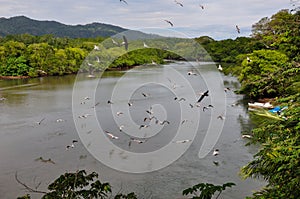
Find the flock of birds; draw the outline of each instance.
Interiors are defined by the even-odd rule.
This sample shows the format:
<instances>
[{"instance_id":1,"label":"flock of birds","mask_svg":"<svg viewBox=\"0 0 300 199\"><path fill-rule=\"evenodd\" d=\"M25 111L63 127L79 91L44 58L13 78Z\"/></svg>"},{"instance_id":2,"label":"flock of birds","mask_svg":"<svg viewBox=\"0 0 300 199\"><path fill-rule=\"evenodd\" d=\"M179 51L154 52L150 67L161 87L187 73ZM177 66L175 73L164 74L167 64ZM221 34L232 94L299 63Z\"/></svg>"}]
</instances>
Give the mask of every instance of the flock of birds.
<instances>
[{"instance_id":1,"label":"flock of birds","mask_svg":"<svg viewBox=\"0 0 300 199\"><path fill-rule=\"evenodd\" d=\"M139 125L138 129L141 130L145 129L149 127L151 122L154 121L153 124L160 125L170 125L172 121L164 120L160 120L158 116L156 116L151 105L150 108L146 109L145 112L147 115L143 120L144 123ZM204 106L202 102L205 98L209 97L209 90L204 91L206 92L198 93L199 97L197 101L193 103L189 103L190 108L195 108L193 107L202 108L203 113L204 112L215 107L211 104ZM133 143L140 144L147 142L148 138L138 138L130 136L124 132L125 125L119 125L119 133L123 133L125 135L129 136L128 146L131 147ZM79 140L74 139L70 141L70 143L65 145L65 150L69 150L74 149ZM114 140L118 140L119 138L115 133L105 130L104 132L108 138ZM40 157L35 160L43 163L47 163L56 164L51 158L46 158ZM173 81L171 79L167 78L170 84L170 88L175 89L182 88L183 86L177 84ZM188 143L193 141L189 139L179 140L173 141L173 143L178 144L183 144ZM150 93L142 92L140 94L144 99L148 99L152 95ZM177 97L177 96L172 99L178 102L183 102L188 101L183 97ZM79 119L86 119L93 114L86 113L78 116ZM87 101L91 100L91 97L87 96L79 103L82 105L86 104ZM187 72L187 76L195 76L200 75L192 70ZM38 125L40 125L45 122L46 118L44 117L35 123ZM219 149L214 149L212 155L217 157L219 154ZM123 117L121 116L125 114L121 111L117 111L115 114L119 117ZM134 107L134 102L132 101L127 102L128 107ZM66 121L60 118L55 120L55 122L60 123ZM242 135L242 138L246 138L250 139L253 137L250 135ZM111 100L107 100L107 105L112 105L115 103ZM217 119L223 120L226 118L222 115L218 115ZM225 93L226 92L230 91L230 88L224 88ZM100 104L98 101L92 108L94 108ZM218 166L219 165L218 161L213 161L214 164ZM187 122L187 120L182 120L181 125ZM221 64L217 67L222 72ZM0 99L2 101L6 100L6 98L2 97ZM90 130L87 134L91 133ZM235 104L231 106L238 105Z\"/></svg>"},{"instance_id":2,"label":"flock of birds","mask_svg":"<svg viewBox=\"0 0 300 199\"><path fill-rule=\"evenodd\" d=\"M114 132L106 130L103 132L108 138L112 140L116 140L123 139L124 135L128 141L128 147L131 147L133 143L140 144L146 143L150 138L139 138L131 136L126 133L126 126L121 124L118 128L120 132ZM146 117L142 120L144 123L138 125L138 130L142 130L150 127L150 125L168 125L172 123L171 121L167 120L160 120L158 116L155 113L152 106L147 109L145 109ZM198 94L199 96L198 100L193 103L189 103L190 108L201 108L203 112L204 112L215 107L212 104L204 105L203 101L209 97L209 90L205 90L207 91ZM183 86L177 84L169 78L167 78L170 84L170 89L177 89L183 87ZM141 92L140 94L141 98L146 100L151 97L152 97L152 93ZM188 143L193 141L189 139L184 139L180 140L173 141L174 144L183 144ZM191 70L186 73L187 77L191 76L190 77L199 75L196 71ZM172 99L178 102L184 102L188 100L183 97L177 97L177 96ZM120 102L116 101L116 102L110 99L105 102L101 102L110 105L118 104ZM128 101L127 104L131 109L134 108L135 104L134 101ZM218 156L220 152L219 153L219 149L215 148L212 153L213 156ZM124 113L121 111L117 111L114 113L118 117L123 117ZM221 121L225 120L225 115L218 115L216 119ZM77 117L81 119L85 119L91 115L89 114L84 114ZM79 104L85 104L85 101L92 99L88 97L83 97L83 101ZM224 92L228 92L232 90L228 87L224 87ZM243 135L242 138L251 138L251 135ZM217 166L220 164L217 160L212 162ZM68 149L74 147L74 143L71 145L67 145ZM217 67L219 71L223 70L221 65ZM94 108L101 103L97 102L92 108ZM182 120L181 125L187 122L187 120Z\"/></svg>"},{"instance_id":3,"label":"flock of birds","mask_svg":"<svg viewBox=\"0 0 300 199\"><path fill-rule=\"evenodd\" d=\"M145 117L143 122L155 120L155 124L165 125L166 124L170 124L170 121L166 120L160 121L157 117L153 115L152 106L150 109L146 110L148 117ZM208 90L203 93L200 93L200 96L196 103L192 104L190 103L189 105L191 108L196 107L201 107L200 103L204 98L209 96L209 91ZM123 34L123 41L120 43L112 39L113 44L120 47L123 46L127 52L129 44L127 38ZM129 148L133 142L139 144L145 143L148 139L138 139L131 136L128 144ZM52 159L45 159L42 157L40 157L35 160L45 163L49 163L56 164ZM67 151L68 150L75 147L76 143L78 143L78 140L72 140L72 142L65 147ZM119 139L119 137L108 131L105 131L105 134L111 139ZM173 142L177 144L182 144L187 143L193 140L179 140ZM209 109L215 107L210 104L207 106L202 106L202 111L204 112ZM83 119L87 118L92 114L84 114L77 117ZM138 129L148 128L150 124L141 124ZM172 27L174 26L174 23L169 20L164 19L164 21ZM190 76L199 75L193 71L190 71L186 74ZM219 155L219 149L214 149L213 154L211 155L215 156ZM184 7L183 3L176 0L173 1L181 7ZM179 98L175 97L174 100L181 101L186 101L185 97ZM174 82L171 88L175 89L181 87ZM39 126L46 119L43 118L36 122ZM145 93L141 93L143 97L147 98L151 95ZM242 138L252 138L252 135L242 135ZM220 114L217 119L223 120L226 118ZM238 25L236 25L236 29L237 33L240 33L240 29ZM125 126L121 125L119 129L122 133ZM150 48L144 41L143 44L144 48ZM121 2L128 5L128 2L125 0L119 0ZM57 119L56 122L64 122L64 119ZM219 65L218 68L219 71L222 71L223 69L221 65ZM116 115L121 116L124 112L117 112ZM89 67L93 70L93 65L88 62ZM198 4L201 9L204 9L204 6L202 4ZM114 103L110 100L108 100L107 103L112 105ZM98 46L95 45L94 50L100 50ZM133 102L128 102L128 106L133 106ZM0 101L6 100L7 99L1 96ZM184 124L188 120L183 120L180 124ZM224 91L226 92L230 90L230 88L225 88ZM99 103L98 101L92 108L95 108ZM91 98L89 97L85 97L84 100L88 100ZM216 165L220 164L216 161L213 162ZM247 57L248 62L251 62L250 58ZM99 57L96 57L98 62L100 62ZM152 65L157 65L157 63L153 62ZM85 101L81 102L81 104L85 104Z\"/></svg>"},{"instance_id":4,"label":"flock of birds","mask_svg":"<svg viewBox=\"0 0 300 199\"><path fill-rule=\"evenodd\" d=\"M181 7L184 7L183 3L179 1L175 0L174 1L174 3ZM169 20L164 19L164 21L170 25L172 28L174 25L174 23ZM241 34L239 33L241 32L240 29L238 25L235 26L236 28L237 33ZM126 3L124 4L128 5L128 2L125 0L120 0L121 3ZM204 6L203 4L199 4L199 7L203 10L204 10Z\"/></svg>"}]
</instances>

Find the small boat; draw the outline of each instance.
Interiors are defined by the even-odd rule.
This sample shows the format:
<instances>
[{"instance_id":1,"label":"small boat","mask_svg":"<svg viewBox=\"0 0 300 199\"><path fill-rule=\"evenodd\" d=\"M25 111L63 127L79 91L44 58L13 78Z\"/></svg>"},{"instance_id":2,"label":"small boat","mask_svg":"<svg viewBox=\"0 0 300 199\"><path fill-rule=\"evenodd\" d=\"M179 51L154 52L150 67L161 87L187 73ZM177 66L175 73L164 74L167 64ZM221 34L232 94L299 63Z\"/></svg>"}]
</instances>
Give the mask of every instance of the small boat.
<instances>
[{"instance_id":1,"label":"small boat","mask_svg":"<svg viewBox=\"0 0 300 199\"><path fill-rule=\"evenodd\" d=\"M248 103L249 108L263 108L272 109L273 107L272 103L271 105L270 102L263 103L257 102L253 102L255 103Z\"/></svg>"}]
</instances>

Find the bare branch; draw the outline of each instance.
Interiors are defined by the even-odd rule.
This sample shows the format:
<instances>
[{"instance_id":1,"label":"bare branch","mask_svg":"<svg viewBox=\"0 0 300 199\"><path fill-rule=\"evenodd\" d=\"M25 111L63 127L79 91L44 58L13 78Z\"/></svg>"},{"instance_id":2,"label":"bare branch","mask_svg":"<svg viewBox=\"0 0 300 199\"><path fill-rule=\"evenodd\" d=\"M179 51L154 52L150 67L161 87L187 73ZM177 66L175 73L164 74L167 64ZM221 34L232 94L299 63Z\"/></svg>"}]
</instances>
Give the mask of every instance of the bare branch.
<instances>
[{"instance_id":1,"label":"bare branch","mask_svg":"<svg viewBox=\"0 0 300 199\"><path fill-rule=\"evenodd\" d=\"M47 192L38 190L36 189L34 189L30 187L18 179L17 170L15 173L15 178L17 182L23 186L26 190L30 192L35 193L47 194ZM38 187L40 184L37 186Z\"/></svg>"}]
</instances>

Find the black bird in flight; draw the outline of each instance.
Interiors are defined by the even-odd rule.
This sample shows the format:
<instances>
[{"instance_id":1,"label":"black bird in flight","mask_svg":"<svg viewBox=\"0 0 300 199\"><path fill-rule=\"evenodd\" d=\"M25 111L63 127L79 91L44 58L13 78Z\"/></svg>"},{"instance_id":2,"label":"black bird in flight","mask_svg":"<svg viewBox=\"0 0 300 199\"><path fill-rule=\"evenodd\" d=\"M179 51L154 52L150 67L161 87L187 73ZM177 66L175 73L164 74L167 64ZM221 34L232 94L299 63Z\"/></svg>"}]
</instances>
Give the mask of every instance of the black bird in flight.
<instances>
[{"instance_id":1,"label":"black bird in flight","mask_svg":"<svg viewBox=\"0 0 300 199\"><path fill-rule=\"evenodd\" d=\"M36 123L39 125L42 123L43 120L44 122L45 118L42 118L41 120Z\"/></svg>"},{"instance_id":2,"label":"black bird in flight","mask_svg":"<svg viewBox=\"0 0 300 199\"><path fill-rule=\"evenodd\" d=\"M202 101L205 96L209 96L208 95L209 90L208 90L202 94L197 102L198 103Z\"/></svg>"},{"instance_id":3,"label":"black bird in flight","mask_svg":"<svg viewBox=\"0 0 300 199\"><path fill-rule=\"evenodd\" d=\"M224 116L220 115L216 118L218 119L223 120L226 118Z\"/></svg>"},{"instance_id":4,"label":"black bird in flight","mask_svg":"<svg viewBox=\"0 0 300 199\"><path fill-rule=\"evenodd\" d=\"M128 49L128 42L127 38L123 35L123 40L122 45L124 45L126 52Z\"/></svg>"},{"instance_id":5,"label":"black bird in flight","mask_svg":"<svg viewBox=\"0 0 300 199\"><path fill-rule=\"evenodd\" d=\"M183 4L182 3L177 1L177 0L174 1L174 2L182 7L183 7Z\"/></svg>"},{"instance_id":6,"label":"black bird in flight","mask_svg":"<svg viewBox=\"0 0 300 199\"><path fill-rule=\"evenodd\" d=\"M163 20L165 21L171 25L173 28L173 23L172 22L168 20Z\"/></svg>"},{"instance_id":7,"label":"black bird in flight","mask_svg":"<svg viewBox=\"0 0 300 199\"><path fill-rule=\"evenodd\" d=\"M120 2L123 2L128 5L127 1L125 0L120 0Z\"/></svg>"},{"instance_id":8,"label":"black bird in flight","mask_svg":"<svg viewBox=\"0 0 300 199\"><path fill-rule=\"evenodd\" d=\"M239 29L238 25L236 25L236 29L239 34L240 32L240 27Z\"/></svg>"}]
</instances>

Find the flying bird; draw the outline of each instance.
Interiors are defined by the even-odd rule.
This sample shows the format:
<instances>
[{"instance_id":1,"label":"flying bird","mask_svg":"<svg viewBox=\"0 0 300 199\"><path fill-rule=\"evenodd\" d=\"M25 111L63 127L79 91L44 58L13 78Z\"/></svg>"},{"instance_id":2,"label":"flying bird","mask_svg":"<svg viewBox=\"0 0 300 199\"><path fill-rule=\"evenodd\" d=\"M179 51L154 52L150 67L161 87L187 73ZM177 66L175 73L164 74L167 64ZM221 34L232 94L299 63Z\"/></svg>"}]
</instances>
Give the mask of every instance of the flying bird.
<instances>
[{"instance_id":1,"label":"flying bird","mask_svg":"<svg viewBox=\"0 0 300 199\"><path fill-rule=\"evenodd\" d=\"M150 106L149 110L146 110L146 112L150 115L154 114L153 113L152 106Z\"/></svg>"},{"instance_id":2,"label":"flying bird","mask_svg":"<svg viewBox=\"0 0 300 199\"><path fill-rule=\"evenodd\" d=\"M42 118L41 120L36 123L39 125L42 123L43 120L44 122L45 118Z\"/></svg>"},{"instance_id":3,"label":"flying bird","mask_svg":"<svg viewBox=\"0 0 300 199\"><path fill-rule=\"evenodd\" d=\"M199 5L201 9L204 9L204 6L200 4Z\"/></svg>"},{"instance_id":4,"label":"flying bird","mask_svg":"<svg viewBox=\"0 0 300 199\"><path fill-rule=\"evenodd\" d=\"M123 35L123 40L122 45L124 45L126 52L128 49L128 42L127 38Z\"/></svg>"},{"instance_id":5,"label":"flying bird","mask_svg":"<svg viewBox=\"0 0 300 199\"><path fill-rule=\"evenodd\" d=\"M166 120L163 121L158 123L161 125L164 125L165 123L170 124L170 122Z\"/></svg>"},{"instance_id":6,"label":"flying bird","mask_svg":"<svg viewBox=\"0 0 300 199\"><path fill-rule=\"evenodd\" d=\"M172 22L168 20L163 20L165 21L171 25L171 27L173 27L173 23Z\"/></svg>"},{"instance_id":7,"label":"flying bird","mask_svg":"<svg viewBox=\"0 0 300 199\"><path fill-rule=\"evenodd\" d=\"M148 140L141 140L133 138L130 138L130 140L128 146L130 147L133 141L134 142L140 144L144 143Z\"/></svg>"},{"instance_id":8,"label":"flying bird","mask_svg":"<svg viewBox=\"0 0 300 199\"><path fill-rule=\"evenodd\" d=\"M124 125L120 125L119 128L120 131L123 131L123 128L126 126Z\"/></svg>"},{"instance_id":9,"label":"flying bird","mask_svg":"<svg viewBox=\"0 0 300 199\"><path fill-rule=\"evenodd\" d=\"M114 44L120 47L120 44L113 39L112 40L113 44Z\"/></svg>"},{"instance_id":10,"label":"flying bird","mask_svg":"<svg viewBox=\"0 0 300 199\"><path fill-rule=\"evenodd\" d=\"M191 141L193 140L181 140L179 141L175 141L173 142L178 144L181 143L186 143Z\"/></svg>"},{"instance_id":11,"label":"flying bird","mask_svg":"<svg viewBox=\"0 0 300 199\"><path fill-rule=\"evenodd\" d=\"M219 162L217 161L213 161L213 162L217 167L219 164Z\"/></svg>"},{"instance_id":12,"label":"flying bird","mask_svg":"<svg viewBox=\"0 0 300 199\"><path fill-rule=\"evenodd\" d=\"M206 108L205 105L202 110L203 110L204 113L205 111L205 110L209 108L213 108L213 105L209 104Z\"/></svg>"},{"instance_id":13,"label":"flying bird","mask_svg":"<svg viewBox=\"0 0 300 199\"><path fill-rule=\"evenodd\" d=\"M84 100L90 100L90 98L91 97L88 96L84 97Z\"/></svg>"},{"instance_id":14,"label":"flying bird","mask_svg":"<svg viewBox=\"0 0 300 199\"><path fill-rule=\"evenodd\" d=\"M228 87L224 88L224 91L226 92L232 90Z\"/></svg>"},{"instance_id":15,"label":"flying bird","mask_svg":"<svg viewBox=\"0 0 300 199\"><path fill-rule=\"evenodd\" d=\"M143 44L144 48L149 48L149 47L144 41Z\"/></svg>"},{"instance_id":16,"label":"flying bird","mask_svg":"<svg viewBox=\"0 0 300 199\"><path fill-rule=\"evenodd\" d=\"M101 62L99 57L98 56L94 56L96 57L96 62L99 63Z\"/></svg>"},{"instance_id":17,"label":"flying bird","mask_svg":"<svg viewBox=\"0 0 300 199\"><path fill-rule=\"evenodd\" d=\"M133 105L131 102L128 102L128 105L129 107Z\"/></svg>"},{"instance_id":18,"label":"flying bird","mask_svg":"<svg viewBox=\"0 0 300 199\"><path fill-rule=\"evenodd\" d=\"M57 119L56 121L57 123L65 121L62 119Z\"/></svg>"},{"instance_id":19,"label":"flying bird","mask_svg":"<svg viewBox=\"0 0 300 199\"><path fill-rule=\"evenodd\" d=\"M177 1L178 0L174 0L174 2L182 7L183 7L183 4L182 3Z\"/></svg>"},{"instance_id":20,"label":"flying bird","mask_svg":"<svg viewBox=\"0 0 300 199\"><path fill-rule=\"evenodd\" d=\"M118 139L120 138L116 136L111 133L112 132L105 131L106 134L112 139Z\"/></svg>"},{"instance_id":21,"label":"flying bird","mask_svg":"<svg viewBox=\"0 0 300 199\"><path fill-rule=\"evenodd\" d=\"M238 25L236 25L236 29L239 34L240 32L240 27L239 29Z\"/></svg>"},{"instance_id":22,"label":"flying bird","mask_svg":"<svg viewBox=\"0 0 300 199\"><path fill-rule=\"evenodd\" d=\"M100 48L96 45L94 45L94 50L100 50Z\"/></svg>"},{"instance_id":23,"label":"flying bird","mask_svg":"<svg viewBox=\"0 0 300 199\"><path fill-rule=\"evenodd\" d=\"M182 97L183 98L177 99L179 98L175 97L174 100L182 101L186 101L186 99Z\"/></svg>"},{"instance_id":24,"label":"flying bird","mask_svg":"<svg viewBox=\"0 0 300 199\"><path fill-rule=\"evenodd\" d=\"M154 116L150 116L152 117L145 117L143 121L146 122L147 120L151 121L152 119L156 119L154 120L158 121L156 117ZM148 112L147 111L147 113L148 113ZM151 114L150 113L150 115L151 115Z\"/></svg>"},{"instance_id":25,"label":"flying bird","mask_svg":"<svg viewBox=\"0 0 300 199\"><path fill-rule=\"evenodd\" d=\"M225 118L225 117L220 115L216 118L219 119L224 120Z\"/></svg>"},{"instance_id":26,"label":"flying bird","mask_svg":"<svg viewBox=\"0 0 300 199\"><path fill-rule=\"evenodd\" d=\"M113 104L113 102L109 100L106 102L109 104Z\"/></svg>"},{"instance_id":27,"label":"flying bird","mask_svg":"<svg viewBox=\"0 0 300 199\"><path fill-rule=\"evenodd\" d=\"M223 69L221 65L219 63L218 68L218 70L222 71Z\"/></svg>"},{"instance_id":28,"label":"flying bird","mask_svg":"<svg viewBox=\"0 0 300 199\"><path fill-rule=\"evenodd\" d=\"M87 65L90 67L88 69L89 73L88 77L94 77L94 75L93 74L96 69L95 67L94 69L94 65L88 62Z\"/></svg>"},{"instance_id":29,"label":"flying bird","mask_svg":"<svg viewBox=\"0 0 300 199\"><path fill-rule=\"evenodd\" d=\"M196 102L199 103L203 100L203 98L206 96L210 96L208 94L209 90L205 91L207 92L202 93L198 101Z\"/></svg>"},{"instance_id":30,"label":"flying bird","mask_svg":"<svg viewBox=\"0 0 300 199\"><path fill-rule=\"evenodd\" d=\"M154 61L152 60L151 64L154 65L159 65Z\"/></svg>"},{"instance_id":31,"label":"flying bird","mask_svg":"<svg viewBox=\"0 0 300 199\"><path fill-rule=\"evenodd\" d=\"M245 134L240 137L245 138L251 139L252 137L252 135Z\"/></svg>"},{"instance_id":32,"label":"flying bird","mask_svg":"<svg viewBox=\"0 0 300 199\"><path fill-rule=\"evenodd\" d=\"M248 63L252 61L251 60L248 56L247 58L247 61Z\"/></svg>"},{"instance_id":33,"label":"flying bird","mask_svg":"<svg viewBox=\"0 0 300 199\"><path fill-rule=\"evenodd\" d=\"M120 0L120 2L123 2L128 5L127 1L125 0Z\"/></svg>"},{"instance_id":34,"label":"flying bird","mask_svg":"<svg viewBox=\"0 0 300 199\"><path fill-rule=\"evenodd\" d=\"M146 125L142 124L143 125L140 125L139 129L144 128L148 128L149 126L150 125Z\"/></svg>"},{"instance_id":35,"label":"flying bird","mask_svg":"<svg viewBox=\"0 0 300 199\"><path fill-rule=\"evenodd\" d=\"M90 108L94 108L100 104L100 102L98 102L92 107Z\"/></svg>"},{"instance_id":36,"label":"flying bird","mask_svg":"<svg viewBox=\"0 0 300 199\"><path fill-rule=\"evenodd\" d=\"M189 75L197 75L197 73L192 72L194 71L190 71L186 74Z\"/></svg>"},{"instance_id":37,"label":"flying bird","mask_svg":"<svg viewBox=\"0 0 300 199\"><path fill-rule=\"evenodd\" d=\"M151 96L149 94L145 93L140 93L145 97Z\"/></svg>"},{"instance_id":38,"label":"flying bird","mask_svg":"<svg viewBox=\"0 0 300 199\"><path fill-rule=\"evenodd\" d=\"M219 149L215 149L213 152L213 156L215 156L219 155Z\"/></svg>"},{"instance_id":39,"label":"flying bird","mask_svg":"<svg viewBox=\"0 0 300 199\"><path fill-rule=\"evenodd\" d=\"M85 114L77 117L82 119L83 118L88 118L86 117L91 116L91 114Z\"/></svg>"},{"instance_id":40,"label":"flying bird","mask_svg":"<svg viewBox=\"0 0 300 199\"><path fill-rule=\"evenodd\" d=\"M49 163L47 162L54 164L56 163L50 159L52 158L47 159L49 160L42 158L44 157L40 157L35 160L36 161L40 161L44 163Z\"/></svg>"},{"instance_id":41,"label":"flying bird","mask_svg":"<svg viewBox=\"0 0 300 199\"><path fill-rule=\"evenodd\" d=\"M74 148L75 147L75 143L79 142L77 141L79 140L72 140L72 141L71 145L67 145L66 147L66 151L67 150L71 148Z\"/></svg>"},{"instance_id":42,"label":"flying bird","mask_svg":"<svg viewBox=\"0 0 300 199\"><path fill-rule=\"evenodd\" d=\"M115 114L117 114L117 116L119 116L123 114L123 112L119 111Z\"/></svg>"}]
</instances>

